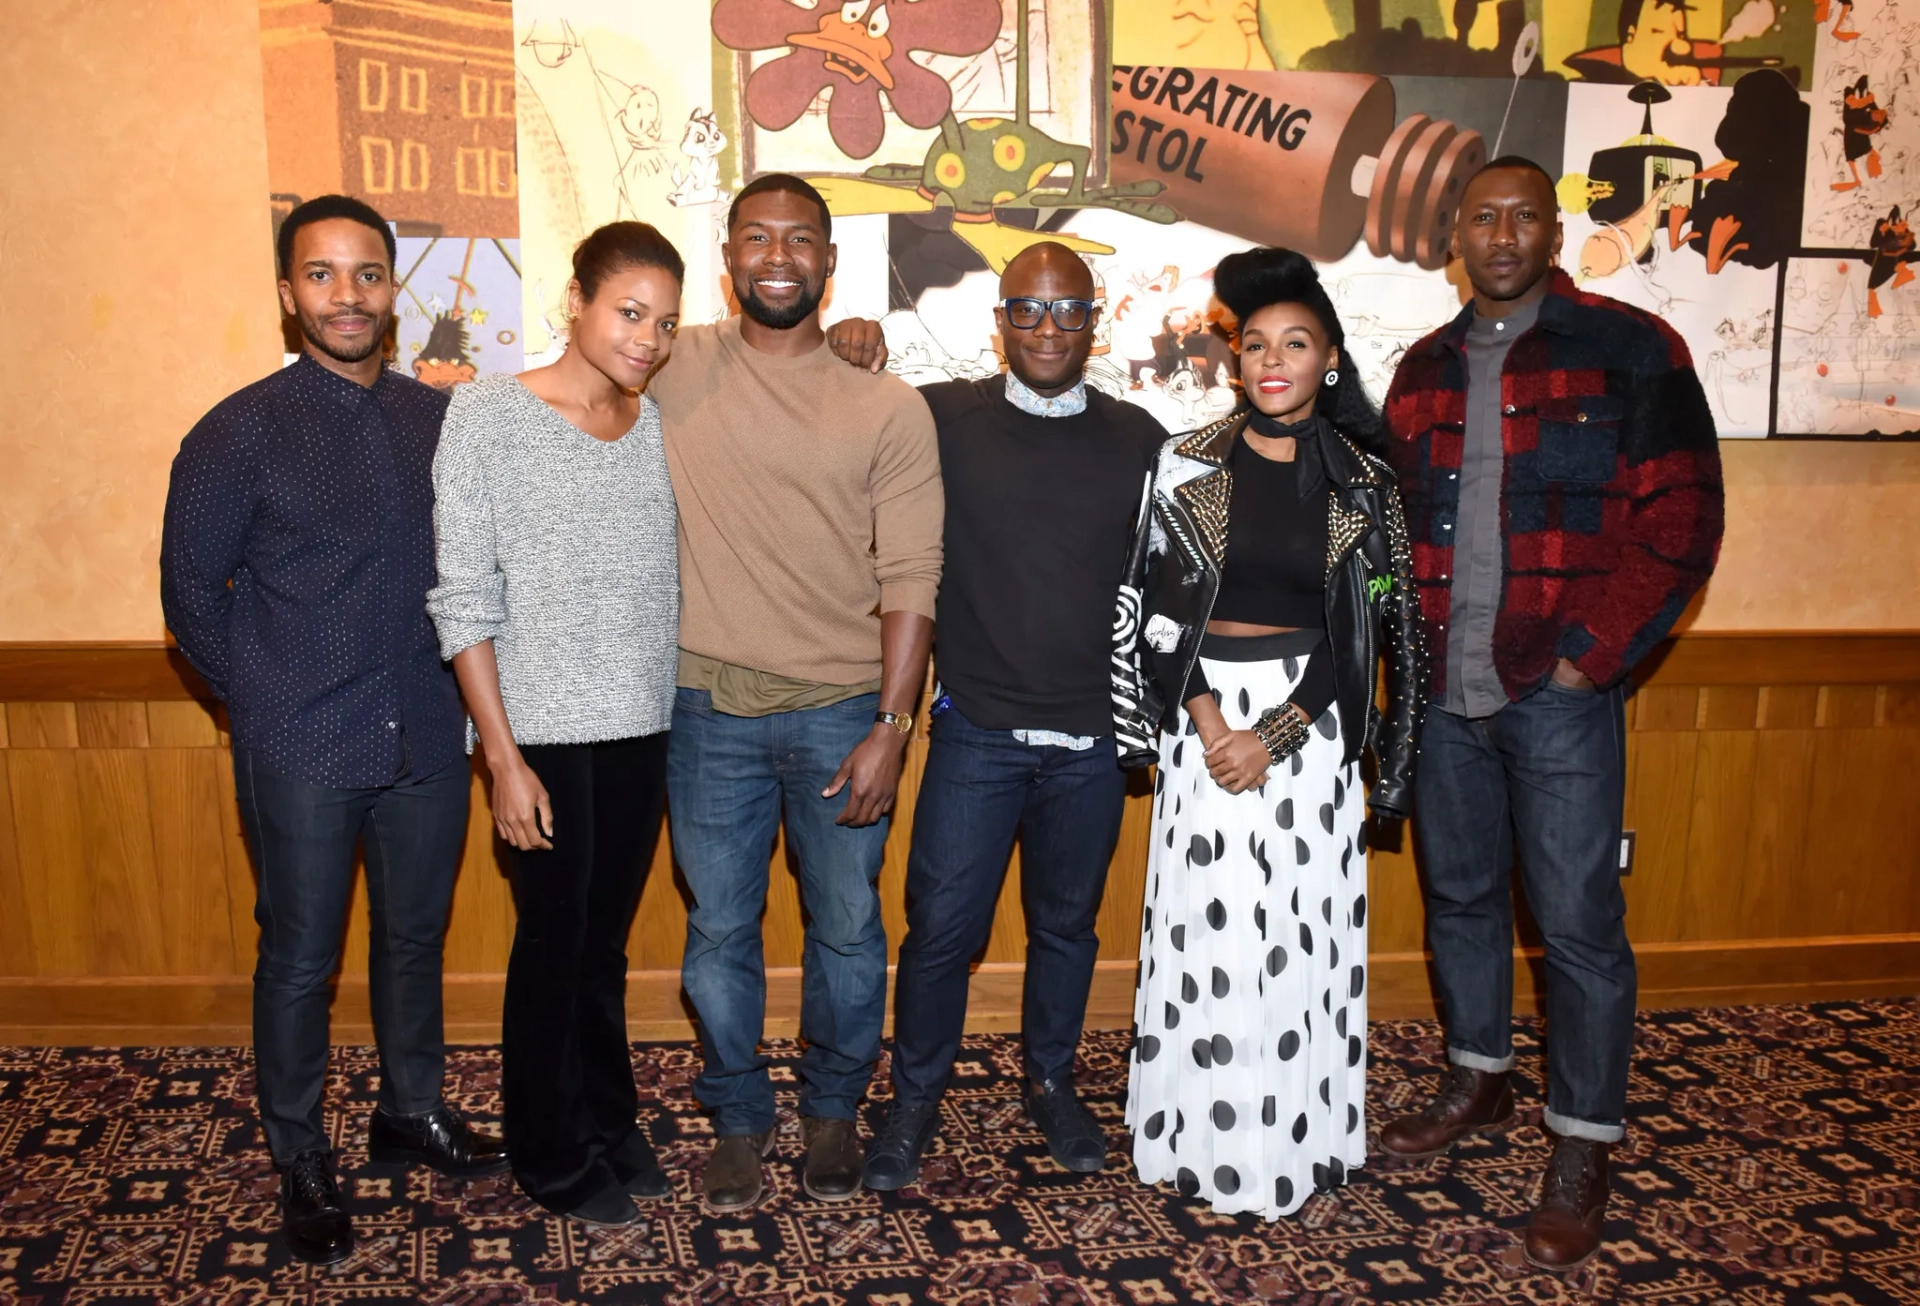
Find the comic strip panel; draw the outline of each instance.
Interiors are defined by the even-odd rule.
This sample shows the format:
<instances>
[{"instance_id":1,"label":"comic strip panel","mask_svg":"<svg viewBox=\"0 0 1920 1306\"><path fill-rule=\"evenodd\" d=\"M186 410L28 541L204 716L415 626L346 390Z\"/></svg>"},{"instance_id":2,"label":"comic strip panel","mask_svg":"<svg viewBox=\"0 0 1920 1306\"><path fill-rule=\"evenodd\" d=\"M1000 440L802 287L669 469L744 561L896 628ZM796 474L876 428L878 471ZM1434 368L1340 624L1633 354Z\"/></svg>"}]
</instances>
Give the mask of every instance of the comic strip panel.
<instances>
[{"instance_id":1,"label":"comic strip panel","mask_svg":"<svg viewBox=\"0 0 1920 1306\"><path fill-rule=\"evenodd\" d=\"M1831 12L1818 41L1815 84L1811 94L1812 124L1801 243L1810 249L1865 250L1872 245L1876 229L1896 208L1907 213L1920 198L1920 104L1915 100L1911 68L1912 51L1920 40L1920 0L1819 0L1818 9Z\"/></svg>"},{"instance_id":2,"label":"comic strip panel","mask_svg":"<svg viewBox=\"0 0 1920 1306\"><path fill-rule=\"evenodd\" d=\"M1915 282L1911 237L1900 257L1795 259L1788 265L1784 288L1777 404L1777 429L1781 435L1839 437L1920 435L1920 288Z\"/></svg>"},{"instance_id":3,"label":"comic strip panel","mask_svg":"<svg viewBox=\"0 0 1920 1306\"><path fill-rule=\"evenodd\" d=\"M1781 74L1758 71L1727 88L1673 88L1648 81L1632 87L1570 86L1564 168L1559 187L1566 236L1561 262L1583 287L1640 306L1669 320L1688 343L1723 437L1768 435L1770 375L1778 264L1794 252L1808 106Z\"/></svg>"}]
</instances>

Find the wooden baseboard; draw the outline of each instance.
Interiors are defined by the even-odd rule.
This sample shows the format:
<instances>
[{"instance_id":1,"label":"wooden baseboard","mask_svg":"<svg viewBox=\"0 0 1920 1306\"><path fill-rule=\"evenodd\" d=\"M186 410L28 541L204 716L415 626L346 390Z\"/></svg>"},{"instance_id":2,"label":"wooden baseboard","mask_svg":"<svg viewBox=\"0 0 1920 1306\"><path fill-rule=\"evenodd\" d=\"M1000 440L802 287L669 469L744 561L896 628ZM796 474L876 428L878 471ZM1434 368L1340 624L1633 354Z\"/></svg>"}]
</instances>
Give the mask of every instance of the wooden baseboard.
<instances>
[{"instance_id":1,"label":"wooden baseboard","mask_svg":"<svg viewBox=\"0 0 1920 1306\"><path fill-rule=\"evenodd\" d=\"M1920 934L1651 944L1638 948L1641 1009L1804 1001L1920 994ZM231 977L0 978L0 1045L238 1045L250 1042L250 981ZM1370 1012L1375 1019L1421 1018L1436 1015L1426 956L1419 953L1382 953L1370 958ZM638 1040L690 1039L695 1032L676 971L635 971L628 978L629 1032ZM444 982L447 1037L454 1042L497 1042L504 975L450 973ZM981 965L972 976L967 1028L975 1033L1018 1030L1024 967L1016 962ZM1132 1022L1135 962L1100 962L1089 997L1087 1026L1098 1029L1127 1028ZM336 1042L354 1044L372 1041L366 981L361 977L340 980L331 1030ZM768 972L767 1035L792 1037L798 1026L800 971L782 968ZM1516 953L1515 1010L1537 1013L1542 964L1537 950Z\"/></svg>"}]
</instances>

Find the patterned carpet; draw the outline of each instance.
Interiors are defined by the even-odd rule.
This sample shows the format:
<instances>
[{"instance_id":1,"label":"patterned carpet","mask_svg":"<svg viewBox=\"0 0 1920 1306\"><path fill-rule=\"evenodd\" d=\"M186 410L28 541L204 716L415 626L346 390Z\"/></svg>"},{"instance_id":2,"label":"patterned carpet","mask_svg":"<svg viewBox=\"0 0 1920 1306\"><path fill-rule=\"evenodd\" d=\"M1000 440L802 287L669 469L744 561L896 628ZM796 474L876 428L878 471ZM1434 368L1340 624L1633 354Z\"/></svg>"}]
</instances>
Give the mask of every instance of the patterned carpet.
<instances>
[{"instance_id":1,"label":"patterned carpet","mask_svg":"<svg viewBox=\"0 0 1920 1306\"><path fill-rule=\"evenodd\" d=\"M239 1303L416 1301L461 1306L514 1302L659 1302L682 1306L1156 1306L1193 1302L1621 1302L1841 1306L1920 1301L1920 1000L1659 1013L1640 1021L1629 1140L1616 1160L1616 1191L1601 1255L1567 1280L1529 1271L1518 1235L1547 1151L1533 1092L1519 1129L1430 1163L1381 1163L1285 1222L1216 1217L1170 1192L1140 1189L1123 1156L1098 1179L1082 1182L1053 1165L1017 1102L1018 1044L1008 1037L971 1038L945 1111L944 1140L914 1191L826 1207L797 1191L798 1130L783 1129L767 1201L746 1219L704 1216L689 1177L710 1138L688 1095L696 1057L685 1044L636 1048L643 1100L660 1100L652 1133L676 1179L677 1196L631 1229L589 1229L545 1217L500 1179L463 1186L427 1174L367 1165L361 1138L377 1071L370 1049L338 1056L329 1096L362 1245L352 1260L326 1271L289 1263L274 1234L276 1185L250 1116L251 1061L230 1049L0 1049L0 1306L61 1302ZM1434 1024L1404 1021L1373 1029L1373 1124L1413 1100L1440 1045ZM1090 1036L1081 1072L1119 1143L1126 1035ZM496 1111L497 1059L490 1049L463 1049L452 1058L450 1095L483 1117ZM792 1046L781 1044L776 1075L792 1107ZM1520 1071L1538 1082L1537 1044L1525 1040Z\"/></svg>"}]
</instances>

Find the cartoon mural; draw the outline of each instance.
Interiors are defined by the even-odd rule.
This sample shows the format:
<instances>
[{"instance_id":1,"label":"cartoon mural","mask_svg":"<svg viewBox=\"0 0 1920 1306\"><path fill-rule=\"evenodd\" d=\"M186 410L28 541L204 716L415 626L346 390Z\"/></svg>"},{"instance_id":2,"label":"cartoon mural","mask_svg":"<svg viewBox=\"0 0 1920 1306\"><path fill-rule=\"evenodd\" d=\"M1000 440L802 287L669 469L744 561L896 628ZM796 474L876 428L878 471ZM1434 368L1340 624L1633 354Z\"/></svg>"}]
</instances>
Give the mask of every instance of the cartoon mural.
<instances>
[{"instance_id":1,"label":"cartoon mural","mask_svg":"<svg viewBox=\"0 0 1920 1306\"><path fill-rule=\"evenodd\" d=\"M772 170L807 176L829 200L841 257L824 313L881 318L900 374L914 381L989 374L1000 366L990 313L999 268L1035 240L1061 240L1088 261L1102 307L1090 380L1176 427L1198 424L1236 402L1228 330L1210 280L1220 256L1253 243L1288 244L1314 257L1350 326L1354 367L1379 392L1408 344L1458 310L1468 292L1448 249L1464 181L1493 154L1521 152L1560 178L1567 268L1583 285L1663 314L1690 344L1724 437L1908 434L1908 377L1920 378L1905 332L1920 328L1920 246L1910 224L1920 197L1920 117L1910 106L1920 0L703 0L637 8L628 0L421 0L380 37L359 5L329 16L265 5L262 32L274 214L323 189L361 194L395 217L405 245L399 363L440 386L559 353L571 248L600 222L630 217L658 224L688 259L684 318L712 322L732 310L719 256L728 203L744 180Z\"/></svg>"},{"instance_id":2,"label":"cartoon mural","mask_svg":"<svg viewBox=\"0 0 1920 1306\"><path fill-rule=\"evenodd\" d=\"M516 241L403 236L398 239L396 363L427 384L449 390L488 372L522 368L520 329L522 298Z\"/></svg>"}]
</instances>

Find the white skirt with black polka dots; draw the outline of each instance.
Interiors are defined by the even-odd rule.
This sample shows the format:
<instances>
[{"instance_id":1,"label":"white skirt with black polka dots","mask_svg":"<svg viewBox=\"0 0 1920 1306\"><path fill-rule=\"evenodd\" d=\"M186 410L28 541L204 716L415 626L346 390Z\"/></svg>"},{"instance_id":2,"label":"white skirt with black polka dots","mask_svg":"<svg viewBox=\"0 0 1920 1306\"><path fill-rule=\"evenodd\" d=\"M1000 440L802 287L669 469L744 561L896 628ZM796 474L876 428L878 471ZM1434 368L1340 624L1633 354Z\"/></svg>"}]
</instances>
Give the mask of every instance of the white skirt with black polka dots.
<instances>
[{"instance_id":1,"label":"white skirt with black polka dots","mask_svg":"<svg viewBox=\"0 0 1920 1306\"><path fill-rule=\"evenodd\" d=\"M1312 1193L1337 1187L1365 1160L1366 932L1364 797L1357 765L1342 765L1336 705L1322 715L1301 751L1271 771L1263 788L1231 795L1212 780L1188 714L1161 740L1127 1107L1137 1173L1148 1183L1172 1182L1187 1197L1204 1197L1220 1213L1256 1212L1269 1221L1296 1211ZM1248 728L1265 708L1288 700L1307 659L1231 662L1205 658L1202 665L1231 728Z\"/></svg>"}]
</instances>

